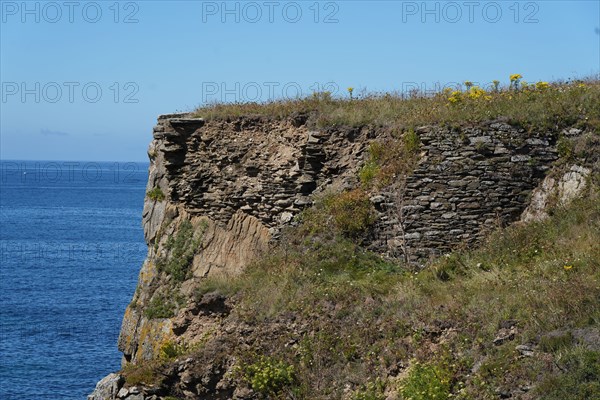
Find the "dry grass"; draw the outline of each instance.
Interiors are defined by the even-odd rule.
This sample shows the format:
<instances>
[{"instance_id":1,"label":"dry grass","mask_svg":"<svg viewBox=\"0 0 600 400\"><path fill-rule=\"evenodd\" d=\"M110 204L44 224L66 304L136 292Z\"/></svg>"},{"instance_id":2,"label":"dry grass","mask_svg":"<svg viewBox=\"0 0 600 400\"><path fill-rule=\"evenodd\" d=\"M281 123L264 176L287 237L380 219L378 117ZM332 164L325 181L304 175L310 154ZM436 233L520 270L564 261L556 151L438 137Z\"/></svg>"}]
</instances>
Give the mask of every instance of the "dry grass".
<instances>
[{"instance_id":1,"label":"dry grass","mask_svg":"<svg viewBox=\"0 0 600 400\"><path fill-rule=\"evenodd\" d=\"M457 398L497 398L496 389L539 383L540 395L552 396L563 377L575 387L582 384L580 375L558 375L544 367L546 360L561 354L546 354L539 350L535 357L523 358L515 350L515 345L539 342L541 337L551 331L584 328L600 329L600 206L598 198L591 198L568 209L557 210L551 220L506 229L495 233L485 245L475 251L456 253L439 260L420 272L389 263L334 235L313 240L291 240L279 251L255 265L235 281L208 280L206 289L239 294L239 304L234 312L236 317L259 326L291 314L310 327L295 348L280 348L287 339L266 342L254 350L259 354L280 354L288 364L294 365L297 378L296 398L341 398L344 386L350 381L358 399L369 390L369 381L383 380L389 391L400 385L387 379L415 360L420 360L427 366L417 370L408 387L413 388L425 385L426 377L438 370L451 377L447 388ZM491 343L508 321L514 321L516 334L513 340L499 346ZM577 362L579 355L595 360L594 353L573 348L572 355ZM582 394L573 388L573 400ZM474 374L472 369L477 362L480 368Z\"/></svg>"},{"instance_id":2,"label":"dry grass","mask_svg":"<svg viewBox=\"0 0 600 400\"><path fill-rule=\"evenodd\" d=\"M352 126L362 126L372 124L383 126L396 126L405 129L434 124L471 124L505 117L511 123L525 127L556 129L568 126L575 126L600 131L600 81L596 78L566 83L557 82L546 86L531 85L525 88L498 90L487 92L472 87L469 91L453 93L446 91L432 95L417 93L407 96L396 93L366 95L356 99L333 98L327 93L316 93L312 96L302 99L256 103L213 104L201 107L193 112L196 116L208 119L230 119L247 116L261 116L277 119L282 119L299 114L307 114L311 116L311 122L320 127L326 127L339 125Z\"/></svg>"}]
</instances>

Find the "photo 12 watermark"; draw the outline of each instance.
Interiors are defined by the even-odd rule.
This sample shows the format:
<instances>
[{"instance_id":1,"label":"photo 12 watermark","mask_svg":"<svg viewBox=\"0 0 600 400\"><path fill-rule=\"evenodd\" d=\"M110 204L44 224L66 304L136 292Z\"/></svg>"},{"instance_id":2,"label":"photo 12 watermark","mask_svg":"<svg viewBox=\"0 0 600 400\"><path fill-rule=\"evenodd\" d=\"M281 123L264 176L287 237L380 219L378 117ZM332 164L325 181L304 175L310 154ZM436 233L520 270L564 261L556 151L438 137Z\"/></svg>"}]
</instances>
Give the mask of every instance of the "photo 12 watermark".
<instances>
[{"instance_id":1,"label":"photo 12 watermark","mask_svg":"<svg viewBox=\"0 0 600 400\"><path fill-rule=\"evenodd\" d=\"M77 1L0 1L1 20L3 24L18 23L46 23L50 24L65 23L87 23L94 24L103 21L108 21L113 23L134 24L139 23L140 3L129 1L125 2L109 1L87 1L83 2Z\"/></svg>"},{"instance_id":2,"label":"photo 12 watermark","mask_svg":"<svg viewBox=\"0 0 600 400\"><path fill-rule=\"evenodd\" d=\"M203 82L201 92L203 103L237 103L268 102L278 100L292 100L306 97L315 93L322 93L326 92L331 96L336 96L340 91L338 83L332 82L327 82L323 83L315 82L309 85L303 85L297 82L278 82L270 81L254 82Z\"/></svg>"},{"instance_id":3,"label":"photo 12 watermark","mask_svg":"<svg viewBox=\"0 0 600 400\"><path fill-rule=\"evenodd\" d=\"M263 23L277 23L281 22L288 23L310 22L320 24L334 24L339 23L340 2L326 1L319 2L303 1L296 2L264 1L260 2L252 1L203 1L201 7L201 17L202 23L246 23L250 24Z\"/></svg>"},{"instance_id":4,"label":"photo 12 watermark","mask_svg":"<svg viewBox=\"0 0 600 400\"><path fill-rule=\"evenodd\" d=\"M24 265L30 263L36 264L43 261L57 263L57 265L82 262L92 263L97 262L108 262L141 263L147 251L147 245L143 243L76 243L54 242L18 242L4 241L0 243L0 261L3 263L14 262Z\"/></svg>"},{"instance_id":5,"label":"photo 12 watermark","mask_svg":"<svg viewBox=\"0 0 600 400\"><path fill-rule=\"evenodd\" d=\"M461 2L455 1L402 1L401 6L401 23L417 22L422 23L475 23L480 22L491 23L508 22L528 24L534 24L539 23L540 2L527 1L465 1Z\"/></svg>"},{"instance_id":6,"label":"photo 12 watermark","mask_svg":"<svg viewBox=\"0 0 600 400\"><path fill-rule=\"evenodd\" d=\"M138 185L145 182L147 173L143 165L133 162L123 162L101 163L97 162L57 161L38 162L26 161L2 161L0 165L0 179L2 184L36 185L41 183L54 184L73 184L82 183L86 184L97 183L132 185Z\"/></svg>"},{"instance_id":7,"label":"photo 12 watermark","mask_svg":"<svg viewBox=\"0 0 600 400\"><path fill-rule=\"evenodd\" d=\"M1 99L2 103L18 102L23 103L73 103L78 102L93 103L97 103L101 101L107 101L122 104L135 104L139 103L138 92L139 94L139 85L135 82L112 82L109 84L103 84L91 81L85 82L67 81L69 82L47 82L3 81L1 84Z\"/></svg>"}]
</instances>

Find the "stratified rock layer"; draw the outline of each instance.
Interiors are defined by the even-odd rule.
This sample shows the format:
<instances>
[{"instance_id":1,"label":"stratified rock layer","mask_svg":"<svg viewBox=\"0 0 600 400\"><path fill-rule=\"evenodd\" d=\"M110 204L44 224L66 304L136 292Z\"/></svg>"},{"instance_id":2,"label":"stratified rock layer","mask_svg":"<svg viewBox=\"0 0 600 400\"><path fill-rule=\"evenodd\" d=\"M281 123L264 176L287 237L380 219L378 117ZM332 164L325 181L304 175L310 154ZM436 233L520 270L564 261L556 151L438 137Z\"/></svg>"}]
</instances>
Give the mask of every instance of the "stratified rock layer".
<instances>
[{"instance_id":1,"label":"stratified rock layer","mask_svg":"<svg viewBox=\"0 0 600 400\"><path fill-rule=\"evenodd\" d=\"M172 341L192 341L208 332L224 329L221 322L231 306L224 299L196 296L194 289L201 279L211 274L236 275L253 260L265 252L284 226L292 224L296 215L311 205L320 193L352 189L360 185L357 176L364 163L369 145L373 140L390 140L399 135L387 127L310 129L305 115L282 120L259 118L206 121L183 114L159 116L148 152L151 161L147 190L164 195L146 199L143 212L143 225L149 253L140 273L136 295L126 311L119 340L125 363L135 363L157 357L163 344ZM373 230L363 244L371 250L386 256L407 258L417 262L450 251L454 246L477 243L491 228L518 220L529 203L532 190L543 180L557 156L555 145L557 132L529 132L497 121L476 126L455 128L435 126L421 127L416 132L420 140L420 160L400 191L395 185L368 193L378 214ZM187 222L195 248L189 272L183 281L174 284L174 278L161 271L158 265L169 257L173 240ZM172 317L157 317L149 314L147 309L164 295L177 300ZM121 388L122 380L104 379L91 399L100 398ZM121 392L120 398L133 398L138 392ZM564 192L573 189L571 179L564 182ZM223 377L224 371L220 369L205 374ZM233 388L225 389L225 393L233 394ZM218 384L209 379L211 387Z\"/></svg>"}]
</instances>

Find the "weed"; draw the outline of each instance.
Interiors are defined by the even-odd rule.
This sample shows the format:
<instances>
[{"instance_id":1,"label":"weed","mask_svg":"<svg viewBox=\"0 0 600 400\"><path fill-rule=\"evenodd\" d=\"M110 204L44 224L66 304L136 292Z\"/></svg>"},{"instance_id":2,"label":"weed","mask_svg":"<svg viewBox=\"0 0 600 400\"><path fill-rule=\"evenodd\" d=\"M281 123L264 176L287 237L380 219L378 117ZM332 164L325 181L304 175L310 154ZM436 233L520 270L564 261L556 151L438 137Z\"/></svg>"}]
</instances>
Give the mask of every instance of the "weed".
<instances>
[{"instance_id":1,"label":"weed","mask_svg":"<svg viewBox=\"0 0 600 400\"><path fill-rule=\"evenodd\" d=\"M385 400L386 398L384 393L385 389L385 383L381 379L377 379L373 382L368 382L361 388L354 392L352 396L352 400Z\"/></svg>"},{"instance_id":2,"label":"weed","mask_svg":"<svg viewBox=\"0 0 600 400\"><path fill-rule=\"evenodd\" d=\"M180 226L175 236L169 237L165 245L165 249L169 252L166 257L162 257L157 260L157 267L159 271L164 272L171 276L177 282L183 282L187 277L190 265L202 239L202 235L207 226L206 224L200 226L199 230L195 231L191 221L185 220Z\"/></svg>"},{"instance_id":3,"label":"weed","mask_svg":"<svg viewBox=\"0 0 600 400\"><path fill-rule=\"evenodd\" d=\"M146 193L146 196L150 199L156 201L164 201L165 199L165 195L162 190L158 187L156 187Z\"/></svg>"},{"instance_id":4,"label":"weed","mask_svg":"<svg viewBox=\"0 0 600 400\"><path fill-rule=\"evenodd\" d=\"M360 189L355 189L350 191L330 196L325 199L325 205L329 213L332 217L336 228L343 234L349 237L357 237L366 232L375 221L375 217L373 207L366 192Z\"/></svg>"},{"instance_id":5,"label":"weed","mask_svg":"<svg viewBox=\"0 0 600 400\"><path fill-rule=\"evenodd\" d=\"M547 376L536 389L537 394L546 400L567 400L596 399L600 398L600 352L588 350L583 348L575 348L561 357L557 365L564 373Z\"/></svg>"},{"instance_id":6,"label":"weed","mask_svg":"<svg viewBox=\"0 0 600 400\"><path fill-rule=\"evenodd\" d=\"M295 370L293 366L289 365L282 361L277 361L268 357L262 357L253 364L243 366L243 374L244 378L251 386L253 390L264 395L276 395L285 387L293 384L295 380Z\"/></svg>"},{"instance_id":7,"label":"weed","mask_svg":"<svg viewBox=\"0 0 600 400\"><path fill-rule=\"evenodd\" d=\"M427 363L422 363L415 360L412 365L408 375L401 383L400 390L403 399L421 400L442 399L447 399L451 393L451 383L452 373L446 364L433 362Z\"/></svg>"},{"instance_id":8,"label":"weed","mask_svg":"<svg viewBox=\"0 0 600 400\"><path fill-rule=\"evenodd\" d=\"M354 126L363 126L371 124L383 126L393 126L403 130L425 125L442 124L471 124L504 117L510 121L525 128L548 129L556 130L571 125L575 125L592 130L600 130L600 108L596 106L600 101L600 83L596 78L570 83L556 82L544 85L543 89L521 90L516 73L511 80L511 88L503 91L498 83L491 92L485 92L480 88L470 87L467 92L455 91L449 99L448 93L443 91L432 95L420 93L408 97L400 93L366 94L358 98L333 98L330 93L316 93L304 99L283 100L260 103L211 104L197 109L194 114L205 119L219 119L223 120L250 115L258 115L279 119L283 119L297 113L312 115L312 119L317 126L326 127L339 125Z\"/></svg>"}]
</instances>

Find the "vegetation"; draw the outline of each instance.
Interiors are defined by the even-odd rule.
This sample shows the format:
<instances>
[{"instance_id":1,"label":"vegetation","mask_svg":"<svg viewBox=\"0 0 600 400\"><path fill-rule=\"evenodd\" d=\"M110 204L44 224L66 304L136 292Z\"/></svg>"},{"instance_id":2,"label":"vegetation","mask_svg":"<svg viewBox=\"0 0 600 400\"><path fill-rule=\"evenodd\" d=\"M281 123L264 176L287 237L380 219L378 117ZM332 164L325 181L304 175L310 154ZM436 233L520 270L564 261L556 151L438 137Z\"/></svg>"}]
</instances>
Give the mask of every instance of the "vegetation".
<instances>
[{"instance_id":1,"label":"vegetation","mask_svg":"<svg viewBox=\"0 0 600 400\"><path fill-rule=\"evenodd\" d=\"M274 359L266 357L260 357L260 359L254 363L244 366L243 371L243 378L249 383L253 390L266 396L271 395L278 395L284 387L294 384L294 367L282 361L275 361Z\"/></svg>"},{"instance_id":2,"label":"vegetation","mask_svg":"<svg viewBox=\"0 0 600 400\"><path fill-rule=\"evenodd\" d=\"M184 298L170 287L168 291L161 291L155 292L150 301L144 309L144 314L148 319L170 318L175 314L175 310L184 303Z\"/></svg>"},{"instance_id":3,"label":"vegetation","mask_svg":"<svg viewBox=\"0 0 600 400\"><path fill-rule=\"evenodd\" d=\"M159 258L157 262L157 267L159 271L164 272L171 276L175 282L181 282L186 279L191 263L201 241L203 232L207 226L206 224L200 227L200 232L196 233L191 222L186 219L178 229L176 235L169 237L165 245L168 254L164 257Z\"/></svg>"},{"instance_id":4,"label":"vegetation","mask_svg":"<svg viewBox=\"0 0 600 400\"><path fill-rule=\"evenodd\" d=\"M396 126L400 129L407 129L429 124L468 124L500 118L508 118L509 122L529 128L552 129L570 126L600 130L600 82L597 78L565 82L526 84L518 74L512 74L509 87L501 88L499 82L492 87L487 89L465 83L466 90L455 90L449 89L433 94L415 92L408 95L396 93L353 95L334 98L328 93L316 93L306 98L257 103L213 104L197 108L194 115L208 119L228 119L245 116L256 115L279 119L283 119L298 113L312 115L311 122L321 127L341 125L362 126L370 124Z\"/></svg>"},{"instance_id":5,"label":"vegetation","mask_svg":"<svg viewBox=\"0 0 600 400\"><path fill-rule=\"evenodd\" d=\"M380 399L384 394L395 393L398 399L456 398L461 399L496 399L499 391L517 391L531 387L538 398L595 398L599 396L598 377L600 351L587 348L567 334L550 338L549 333L557 330L600 329L600 260L600 203L596 194L567 208L557 208L549 220L498 230L480 249L456 252L440 259L422 271L388 262L362 249L351 240L334 231L327 234L309 225L316 223L306 216L297 229L287 233L279 250L247 269L243 275L235 278L210 278L203 289L236 296L240 303L234 310L236 317L252 325L263 326L292 314L309 326L295 350L282 346L290 337L262 341L254 350L260 354L278 354L283 365L294 366L293 390L297 398L342 398L344 382L354 382L354 399ZM528 343L534 348L532 357L523 357L514 347ZM514 335L509 339L495 341L507 326L515 327ZM548 360L555 360L557 368L547 368Z\"/></svg>"},{"instance_id":6,"label":"vegetation","mask_svg":"<svg viewBox=\"0 0 600 400\"><path fill-rule=\"evenodd\" d=\"M156 201L161 201L165 200L165 195L162 190L158 187L156 187L146 193L146 196L150 199Z\"/></svg>"},{"instance_id":7,"label":"vegetation","mask_svg":"<svg viewBox=\"0 0 600 400\"><path fill-rule=\"evenodd\" d=\"M236 304L227 317L227 325L249 327L244 346L226 347L239 369L236 384L245 385L264 398L377 400L490 399L509 396L550 399L600 399L600 233L600 202L597 187L568 207L557 203L547 220L501 228L477 249L453 251L422 268L383 258L360 247L375 222L369 191L391 185L401 193L403 177L411 172L419 158L420 142L412 127L436 123L467 123L505 117L521 126L555 129L565 126L580 126L593 131L577 140L560 137L556 145L563 160L581 158L600 166L600 155L592 150L600 144L600 81L528 85L515 73L505 90L497 82L489 92L467 82L465 90L426 96L416 94L408 98L391 95L358 96L349 88L349 99L335 99L327 94L317 94L309 99L263 104L216 105L197 110L200 115L211 118L226 118L255 113L280 119L298 112L310 113L319 125L393 124L395 133L389 141L372 144L359 176L362 187L346 192L326 194L298 217L294 228L284 231L278 245L238 276L214 275L202 281L195 294L198 299L209 292L225 295ZM157 261L157 266L176 288L189 276L189 269L203 233L185 221L165 244L166 254ZM161 348L161 359L124 369L128 384L162 380L158 371L180 356L204 352L200 347L166 341ZM180 304L172 293L155 293L145 311L147 318L171 317ZM600 178L595 172L589 183L600 184ZM270 331L273 326L286 329Z\"/></svg>"}]
</instances>

